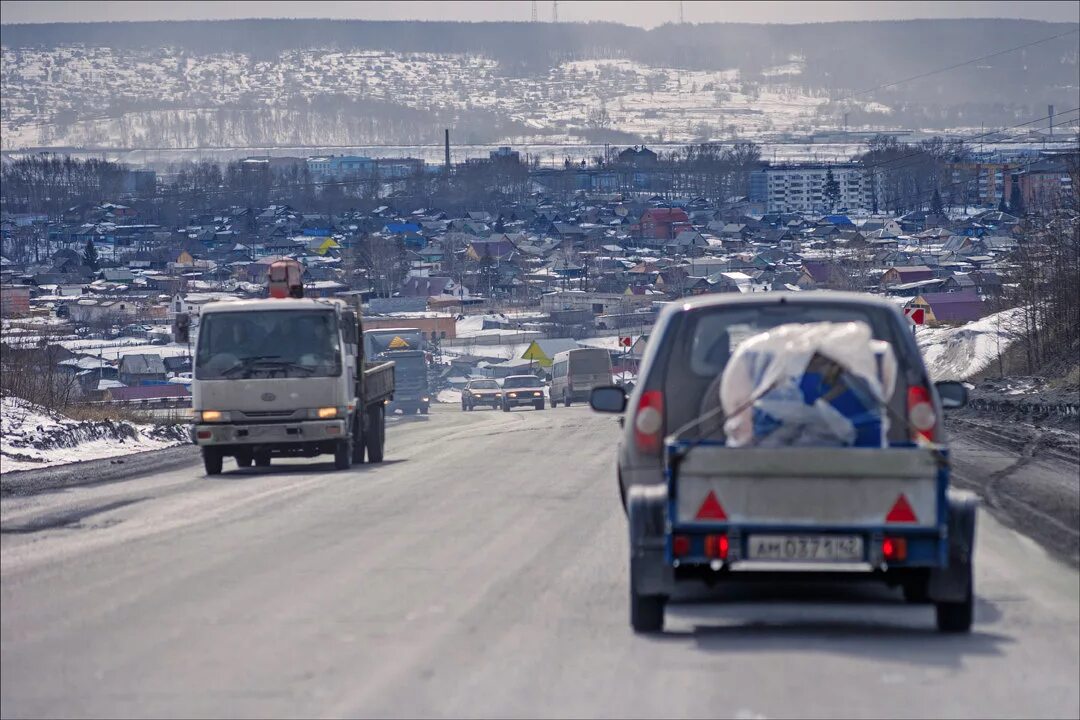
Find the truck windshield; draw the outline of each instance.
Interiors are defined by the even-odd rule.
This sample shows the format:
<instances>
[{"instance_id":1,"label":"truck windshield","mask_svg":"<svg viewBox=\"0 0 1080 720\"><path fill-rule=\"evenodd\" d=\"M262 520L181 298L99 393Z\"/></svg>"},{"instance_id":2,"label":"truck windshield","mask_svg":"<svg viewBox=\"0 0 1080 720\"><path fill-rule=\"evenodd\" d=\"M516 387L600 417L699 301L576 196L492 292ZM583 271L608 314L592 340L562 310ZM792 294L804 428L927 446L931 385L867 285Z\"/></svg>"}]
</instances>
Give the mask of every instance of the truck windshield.
<instances>
[{"instance_id":1,"label":"truck windshield","mask_svg":"<svg viewBox=\"0 0 1080 720\"><path fill-rule=\"evenodd\" d=\"M209 314L202 318L196 355L195 377L199 379L310 377L340 376L341 368L337 322L333 312L305 310L268 310L255 312L230 312Z\"/></svg>"}]
</instances>

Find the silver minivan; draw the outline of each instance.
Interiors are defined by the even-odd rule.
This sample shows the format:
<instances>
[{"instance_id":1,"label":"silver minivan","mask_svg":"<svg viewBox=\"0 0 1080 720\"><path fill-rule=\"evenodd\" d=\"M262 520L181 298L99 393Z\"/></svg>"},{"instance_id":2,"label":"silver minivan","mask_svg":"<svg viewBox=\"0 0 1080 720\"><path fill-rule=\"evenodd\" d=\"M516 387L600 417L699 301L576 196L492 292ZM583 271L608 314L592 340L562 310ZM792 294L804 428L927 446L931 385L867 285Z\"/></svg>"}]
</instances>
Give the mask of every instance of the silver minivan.
<instances>
[{"instance_id":1,"label":"silver minivan","mask_svg":"<svg viewBox=\"0 0 1080 720\"><path fill-rule=\"evenodd\" d=\"M609 351L599 348L580 348L564 351L555 355L552 364L550 394L551 407L555 407L560 402L567 406L576 401L584 402L588 400L593 387L610 385L612 381L612 367Z\"/></svg>"}]
</instances>

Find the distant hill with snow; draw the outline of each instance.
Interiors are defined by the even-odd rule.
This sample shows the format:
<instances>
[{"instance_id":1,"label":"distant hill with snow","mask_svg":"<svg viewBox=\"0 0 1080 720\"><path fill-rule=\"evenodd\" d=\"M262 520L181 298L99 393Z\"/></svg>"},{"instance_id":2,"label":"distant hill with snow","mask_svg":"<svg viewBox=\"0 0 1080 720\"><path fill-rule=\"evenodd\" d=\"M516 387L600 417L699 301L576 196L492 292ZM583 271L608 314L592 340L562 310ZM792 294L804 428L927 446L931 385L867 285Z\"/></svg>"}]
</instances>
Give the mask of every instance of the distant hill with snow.
<instances>
[{"instance_id":1,"label":"distant hill with snow","mask_svg":"<svg viewBox=\"0 0 1080 720\"><path fill-rule=\"evenodd\" d=\"M871 128L1008 126L1043 115L1049 103L1063 110L1078 106L1077 25L1015 20L953 20L767 25L724 24L666 25L650 30L614 24L372 22L313 20L242 20L236 21L3 25L0 77L0 125L5 149L36 146L161 148L305 145L411 144L437 142L444 126L462 143L699 141L733 137L760 138L843 126ZM1063 37L842 100L846 96L1063 33Z\"/></svg>"}]
</instances>

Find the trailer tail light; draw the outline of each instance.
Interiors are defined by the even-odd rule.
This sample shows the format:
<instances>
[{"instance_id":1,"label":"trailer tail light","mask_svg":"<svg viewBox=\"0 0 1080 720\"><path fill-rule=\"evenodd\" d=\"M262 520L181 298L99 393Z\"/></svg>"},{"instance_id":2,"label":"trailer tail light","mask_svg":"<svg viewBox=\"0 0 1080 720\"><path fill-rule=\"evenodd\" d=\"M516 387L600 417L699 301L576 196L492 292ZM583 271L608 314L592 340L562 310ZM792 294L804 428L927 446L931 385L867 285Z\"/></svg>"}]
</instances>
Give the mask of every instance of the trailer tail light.
<instances>
[{"instance_id":1,"label":"trailer tail light","mask_svg":"<svg viewBox=\"0 0 1080 720\"><path fill-rule=\"evenodd\" d=\"M672 552L675 557L683 557L689 554L691 545L689 537L685 535L674 535L672 539Z\"/></svg>"},{"instance_id":2,"label":"trailer tail light","mask_svg":"<svg viewBox=\"0 0 1080 720\"><path fill-rule=\"evenodd\" d=\"M882 542L882 556L887 561L899 562L905 560L907 556L907 547L905 538L891 537L885 537Z\"/></svg>"},{"instance_id":3,"label":"trailer tail light","mask_svg":"<svg viewBox=\"0 0 1080 720\"><path fill-rule=\"evenodd\" d=\"M930 442L935 442L935 435L936 417L930 394L927 388L917 385L909 387L907 399L907 406L908 420L911 436L911 440L917 443Z\"/></svg>"},{"instance_id":4,"label":"trailer tail light","mask_svg":"<svg viewBox=\"0 0 1080 720\"><path fill-rule=\"evenodd\" d=\"M711 559L727 560L729 551L729 540L727 535L707 535L705 538L705 555Z\"/></svg>"},{"instance_id":5,"label":"trailer tail light","mask_svg":"<svg viewBox=\"0 0 1080 720\"><path fill-rule=\"evenodd\" d=\"M663 414L664 400L662 391L645 391L641 396L635 416L634 427L635 446L640 452L654 454L660 451L664 419Z\"/></svg>"}]
</instances>

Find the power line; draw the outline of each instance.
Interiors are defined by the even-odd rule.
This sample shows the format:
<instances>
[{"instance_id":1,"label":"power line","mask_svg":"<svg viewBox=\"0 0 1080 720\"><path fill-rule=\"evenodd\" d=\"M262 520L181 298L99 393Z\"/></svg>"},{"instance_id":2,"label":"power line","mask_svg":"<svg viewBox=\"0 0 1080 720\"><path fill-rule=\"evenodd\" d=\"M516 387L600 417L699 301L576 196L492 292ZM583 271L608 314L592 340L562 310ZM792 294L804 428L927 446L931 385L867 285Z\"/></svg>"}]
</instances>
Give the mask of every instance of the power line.
<instances>
[{"instance_id":1,"label":"power line","mask_svg":"<svg viewBox=\"0 0 1080 720\"><path fill-rule=\"evenodd\" d=\"M985 138L1004 132L1017 129L1038 123L1048 119L1050 115L1046 115L1006 128L983 133L961 141L968 142ZM865 164L864 169L868 170L886 166L910 158L920 157L924 154L924 150L916 150L908 154L875 163ZM1014 137L997 140L990 140L976 143L977 146L982 147L987 145L1002 144L1015 141ZM1080 106L1059 113L1055 113L1054 117L1080 111Z\"/></svg>"},{"instance_id":2,"label":"power line","mask_svg":"<svg viewBox=\"0 0 1080 720\"><path fill-rule=\"evenodd\" d=\"M838 98L835 102L841 102L862 95L915 80L927 77L1013 52L1079 32L1079 28L1068 31L982 56L941 68L866 89Z\"/></svg>"}]
</instances>

